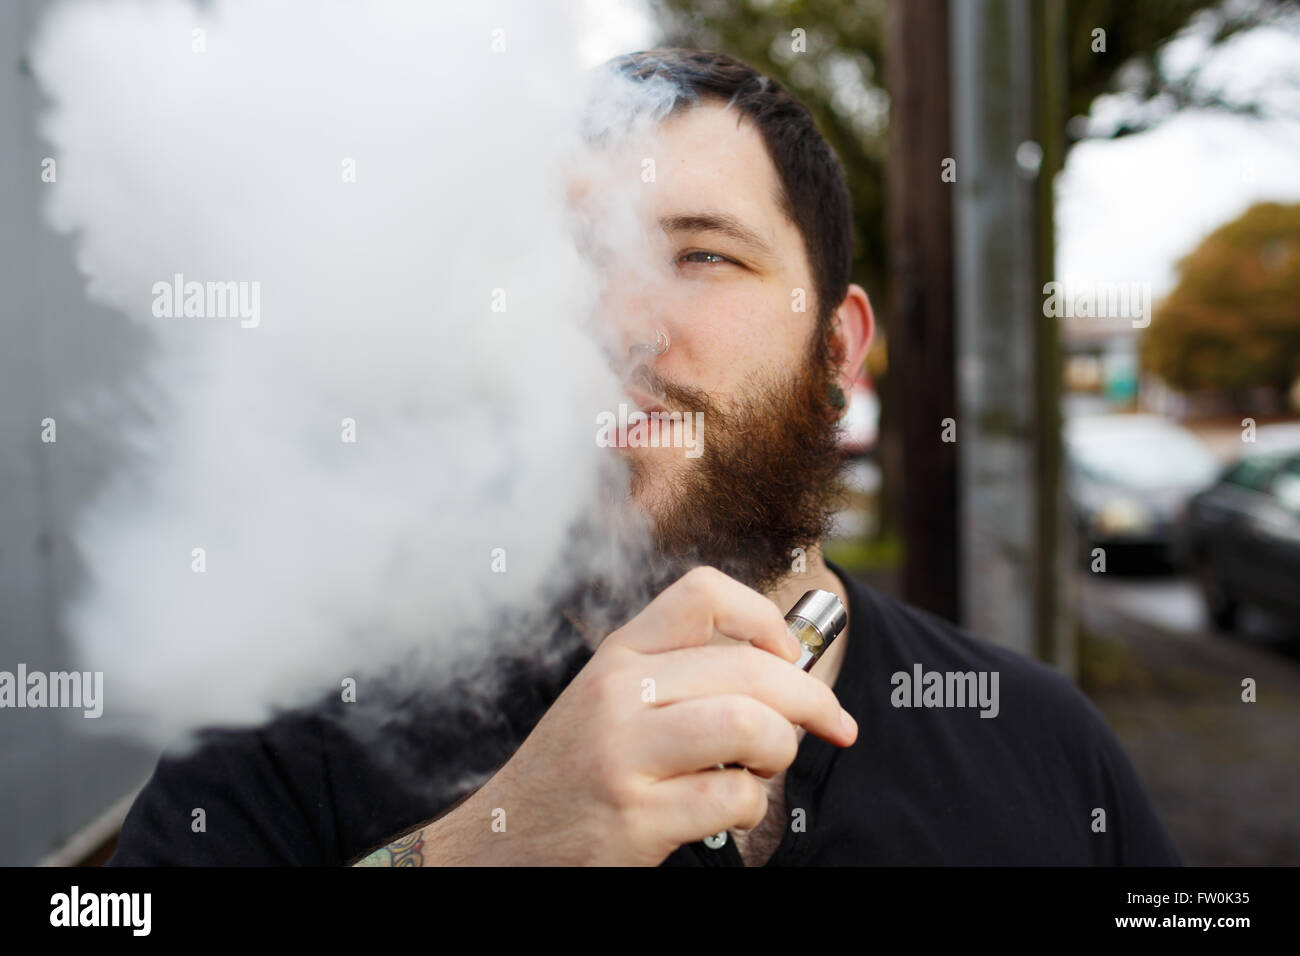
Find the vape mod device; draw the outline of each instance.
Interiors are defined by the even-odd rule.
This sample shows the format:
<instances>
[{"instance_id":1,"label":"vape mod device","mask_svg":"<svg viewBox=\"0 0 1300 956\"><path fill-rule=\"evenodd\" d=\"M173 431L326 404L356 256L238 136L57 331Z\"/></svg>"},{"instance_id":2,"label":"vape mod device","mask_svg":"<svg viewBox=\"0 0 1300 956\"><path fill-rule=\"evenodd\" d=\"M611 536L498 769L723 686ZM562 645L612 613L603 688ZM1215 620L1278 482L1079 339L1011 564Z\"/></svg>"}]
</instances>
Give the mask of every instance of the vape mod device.
<instances>
[{"instance_id":1,"label":"vape mod device","mask_svg":"<svg viewBox=\"0 0 1300 956\"><path fill-rule=\"evenodd\" d=\"M843 629L847 619L846 611L837 596L826 590L810 590L801 597L786 615L785 619L788 627L803 647L803 652L795 665L804 671L809 671Z\"/></svg>"}]
</instances>

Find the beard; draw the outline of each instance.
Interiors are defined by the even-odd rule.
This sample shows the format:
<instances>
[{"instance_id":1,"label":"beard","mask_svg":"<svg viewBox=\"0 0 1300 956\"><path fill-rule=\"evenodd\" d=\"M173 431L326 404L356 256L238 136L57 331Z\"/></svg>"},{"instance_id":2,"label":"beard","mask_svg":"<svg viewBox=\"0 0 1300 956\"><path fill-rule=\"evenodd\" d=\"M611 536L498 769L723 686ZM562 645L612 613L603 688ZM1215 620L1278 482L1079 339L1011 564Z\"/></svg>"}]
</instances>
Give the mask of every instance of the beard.
<instances>
[{"instance_id":1,"label":"beard","mask_svg":"<svg viewBox=\"0 0 1300 956\"><path fill-rule=\"evenodd\" d=\"M729 410L704 391L668 382L645 365L638 370L637 381L661 397L668 411L703 412L702 454L684 471L667 475L649 503L653 535L653 580L675 579L695 565L711 565L759 592L769 591L791 573L799 550L806 552L829 533L836 507L836 480L843 461L839 446L838 411L827 400L837 372L827 356L815 354L790 373L747 387ZM631 459L631 497L650 496L651 473L644 458Z\"/></svg>"},{"instance_id":2,"label":"beard","mask_svg":"<svg viewBox=\"0 0 1300 956\"><path fill-rule=\"evenodd\" d=\"M839 411L828 399L836 380L838 353L822 338L795 370L748 386L728 409L704 391L670 382L643 364L631 379L657 396L668 412L704 413L700 456L684 469L666 472L657 479L646 459L628 455L629 474L607 478L601 496L601 532L593 537L611 549L608 559L590 559L589 571L561 602L566 617L591 644L619 627L691 568L709 564L759 592L769 592L792 572L800 549L805 553L829 533L839 500L837 479L844 459L839 447Z\"/></svg>"}]
</instances>

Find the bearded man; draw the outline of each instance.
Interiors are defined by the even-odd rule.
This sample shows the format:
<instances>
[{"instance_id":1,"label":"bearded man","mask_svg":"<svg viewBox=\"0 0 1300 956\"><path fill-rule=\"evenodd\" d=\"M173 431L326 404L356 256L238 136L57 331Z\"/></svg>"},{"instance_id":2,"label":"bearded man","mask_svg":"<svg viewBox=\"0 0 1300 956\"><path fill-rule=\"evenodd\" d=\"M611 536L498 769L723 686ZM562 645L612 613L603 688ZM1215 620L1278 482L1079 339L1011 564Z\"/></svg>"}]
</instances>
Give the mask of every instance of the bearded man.
<instances>
[{"instance_id":1,"label":"bearded man","mask_svg":"<svg viewBox=\"0 0 1300 956\"><path fill-rule=\"evenodd\" d=\"M838 419L871 342L874 322L868 296L850 277L853 215L842 168L805 107L775 82L724 54L674 49L631 54L615 62L626 77L671 83L676 99L657 129L661 180L644 210L653 270L608 268L604 311L622 317L610 355L626 369L627 394L646 415L703 415L702 454L686 455L680 444L624 442L616 451L632 475L627 503L653 530L635 597L618 581L588 580L565 608L552 647L559 668L518 667L505 679L495 707L429 713L400 773L347 730L345 717L325 710L282 719L258 730L213 732L192 755L164 758L126 819L112 864L503 865L1178 864L1176 851L1112 731L1072 683L1055 671L874 591L823 558L839 468ZM783 614L812 588L833 592L847 611L847 627L808 674L790 664L800 653ZM187 824L195 806L206 808L207 829L195 834ZM592 607L618 627L592 626ZM660 422L664 437L685 425ZM791 308L802 292L810 307Z\"/></svg>"}]
</instances>

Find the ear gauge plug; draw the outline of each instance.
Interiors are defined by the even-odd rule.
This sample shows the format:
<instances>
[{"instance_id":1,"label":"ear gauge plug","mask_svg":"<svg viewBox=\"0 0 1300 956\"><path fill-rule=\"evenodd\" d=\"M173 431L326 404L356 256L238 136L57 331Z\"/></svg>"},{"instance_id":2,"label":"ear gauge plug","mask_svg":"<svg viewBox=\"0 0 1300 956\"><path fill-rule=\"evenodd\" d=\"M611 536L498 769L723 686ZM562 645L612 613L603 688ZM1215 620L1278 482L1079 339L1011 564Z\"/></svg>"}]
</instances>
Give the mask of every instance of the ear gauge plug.
<instances>
[{"instance_id":1,"label":"ear gauge plug","mask_svg":"<svg viewBox=\"0 0 1300 956\"><path fill-rule=\"evenodd\" d=\"M828 403L837 409L843 410L846 405L846 398L844 393L840 386L832 383L827 387L827 397Z\"/></svg>"}]
</instances>

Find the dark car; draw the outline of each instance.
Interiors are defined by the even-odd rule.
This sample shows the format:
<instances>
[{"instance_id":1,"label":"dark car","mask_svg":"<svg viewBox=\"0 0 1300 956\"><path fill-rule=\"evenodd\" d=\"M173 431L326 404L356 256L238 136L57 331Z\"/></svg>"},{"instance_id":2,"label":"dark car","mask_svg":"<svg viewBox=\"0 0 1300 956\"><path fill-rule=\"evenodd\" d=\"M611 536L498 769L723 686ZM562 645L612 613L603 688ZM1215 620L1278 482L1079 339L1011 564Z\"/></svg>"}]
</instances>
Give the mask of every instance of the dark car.
<instances>
[{"instance_id":1,"label":"dark car","mask_svg":"<svg viewBox=\"0 0 1300 956\"><path fill-rule=\"evenodd\" d=\"M1174 560L1179 516L1190 496L1212 484L1221 466L1202 442L1188 430L1156 415L1126 414L1082 417L1068 421L1065 432L1068 490L1082 557L1086 561L1093 547L1142 547L1164 561Z\"/></svg>"},{"instance_id":2,"label":"dark car","mask_svg":"<svg viewBox=\"0 0 1300 956\"><path fill-rule=\"evenodd\" d=\"M1236 625L1241 604L1251 604L1295 620L1300 618L1300 449L1251 454L1227 469L1217 483L1188 501L1184 529L1186 555L1198 581L1209 617L1221 629L1230 630Z\"/></svg>"}]
</instances>

